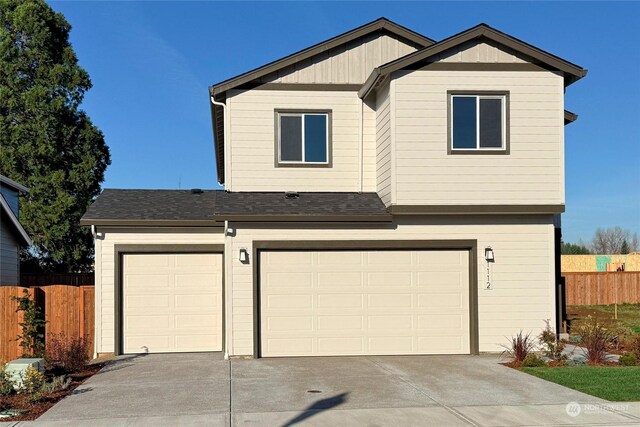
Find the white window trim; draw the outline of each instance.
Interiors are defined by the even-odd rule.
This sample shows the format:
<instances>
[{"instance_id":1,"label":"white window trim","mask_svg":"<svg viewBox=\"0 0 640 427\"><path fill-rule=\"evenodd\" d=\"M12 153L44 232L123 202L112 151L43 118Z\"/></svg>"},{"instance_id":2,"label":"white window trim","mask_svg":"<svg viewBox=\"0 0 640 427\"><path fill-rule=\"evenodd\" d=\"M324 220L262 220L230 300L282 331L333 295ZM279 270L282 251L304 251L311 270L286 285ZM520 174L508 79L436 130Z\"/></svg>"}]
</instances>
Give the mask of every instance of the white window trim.
<instances>
[{"instance_id":1,"label":"white window trim","mask_svg":"<svg viewBox=\"0 0 640 427\"><path fill-rule=\"evenodd\" d=\"M450 96L450 109L451 115L450 119L451 139L451 151L463 151L467 150L490 151L504 151L506 148L506 95L494 95L454 94ZM454 148L454 111L453 102L455 97L472 97L476 99L476 147L472 148ZM480 99L501 99L501 126L502 130L501 135L501 147L480 147Z\"/></svg>"},{"instance_id":2,"label":"white window trim","mask_svg":"<svg viewBox=\"0 0 640 427\"><path fill-rule=\"evenodd\" d=\"M296 113L278 112L278 163L281 164L324 165L329 165L329 114L321 112L304 112ZM325 117L325 155L326 161L322 162L315 162L305 161L305 121L303 117L307 115L316 115ZM301 117L301 141L302 161L293 161L289 160L283 161L281 158L281 122L280 118L285 116Z\"/></svg>"}]
</instances>

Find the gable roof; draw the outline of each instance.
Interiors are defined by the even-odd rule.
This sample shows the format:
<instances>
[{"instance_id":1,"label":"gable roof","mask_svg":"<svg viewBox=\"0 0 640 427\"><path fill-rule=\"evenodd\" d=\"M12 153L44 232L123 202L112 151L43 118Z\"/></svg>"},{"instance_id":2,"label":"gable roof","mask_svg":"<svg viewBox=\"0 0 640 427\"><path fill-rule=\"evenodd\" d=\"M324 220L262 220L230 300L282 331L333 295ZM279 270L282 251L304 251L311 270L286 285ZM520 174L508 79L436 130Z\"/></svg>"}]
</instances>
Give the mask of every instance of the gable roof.
<instances>
[{"instance_id":1,"label":"gable roof","mask_svg":"<svg viewBox=\"0 0 640 427\"><path fill-rule=\"evenodd\" d=\"M0 216L6 216L9 220L9 222L13 227L17 235L22 239L22 243L26 246L31 246L32 242L30 238L20 223L18 219L10 208L3 195L0 193Z\"/></svg>"},{"instance_id":2,"label":"gable roof","mask_svg":"<svg viewBox=\"0 0 640 427\"><path fill-rule=\"evenodd\" d=\"M26 187L10 179L3 175L0 175L0 183L1 183L18 191L28 193L29 189Z\"/></svg>"},{"instance_id":3,"label":"gable roof","mask_svg":"<svg viewBox=\"0 0 640 427\"><path fill-rule=\"evenodd\" d=\"M565 86L568 86L586 75L588 71L581 67L491 27L486 24L481 24L417 51L404 56L374 69L360 90L358 94L363 100L378 83L391 73L412 66L420 62L428 63L430 58L440 53L474 39L485 38L505 46L530 57L545 67L561 71L565 76Z\"/></svg>"},{"instance_id":4,"label":"gable roof","mask_svg":"<svg viewBox=\"0 0 640 427\"><path fill-rule=\"evenodd\" d=\"M424 47L432 45L435 41L418 33L395 23L383 17L329 39L275 61L213 85L210 88L210 95L217 96L229 90L284 68L301 61L375 32L382 31L386 31L405 39L419 46Z\"/></svg>"},{"instance_id":5,"label":"gable roof","mask_svg":"<svg viewBox=\"0 0 640 427\"><path fill-rule=\"evenodd\" d=\"M323 193L307 192L297 193L297 197L287 198L285 192L251 192L229 193L222 190L203 190L196 192L189 190L135 190L105 189L90 207L80 221L80 225L117 226L221 226L225 220L248 221L305 221L309 222L318 221L363 222L373 221L386 222L392 219L385 206L376 193Z\"/></svg>"},{"instance_id":6,"label":"gable roof","mask_svg":"<svg viewBox=\"0 0 640 427\"><path fill-rule=\"evenodd\" d=\"M319 54L346 44L352 41L376 32L386 31L411 42L420 47L425 47L436 43L431 39L382 17L376 20L309 47L277 60L239 75L210 86L209 95L220 101L224 101L226 97L226 91L240 86ZM224 184L224 172L225 168L224 161L224 123L222 107L210 102L216 160L217 177L220 184Z\"/></svg>"}]
</instances>

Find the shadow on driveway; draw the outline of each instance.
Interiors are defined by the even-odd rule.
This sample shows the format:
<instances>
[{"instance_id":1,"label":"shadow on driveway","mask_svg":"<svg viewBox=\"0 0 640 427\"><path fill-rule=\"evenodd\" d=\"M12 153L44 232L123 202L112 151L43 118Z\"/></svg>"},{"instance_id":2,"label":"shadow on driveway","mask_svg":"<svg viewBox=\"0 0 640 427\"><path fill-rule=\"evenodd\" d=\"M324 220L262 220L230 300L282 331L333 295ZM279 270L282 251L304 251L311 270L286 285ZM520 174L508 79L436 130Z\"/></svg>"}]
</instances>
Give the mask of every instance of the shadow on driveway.
<instances>
[{"instance_id":1,"label":"shadow on driveway","mask_svg":"<svg viewBox=\"0 0 640 427\"><path fill-rule=\"evenodd\" d=\"M282 427L289 427L299 423L311 417L324 410L332 409L346 402L348 399L349 392L345 392L329 398L318 400L303 410L303 412L294 418L286 422Z\"/></svg>"}]
</instances>

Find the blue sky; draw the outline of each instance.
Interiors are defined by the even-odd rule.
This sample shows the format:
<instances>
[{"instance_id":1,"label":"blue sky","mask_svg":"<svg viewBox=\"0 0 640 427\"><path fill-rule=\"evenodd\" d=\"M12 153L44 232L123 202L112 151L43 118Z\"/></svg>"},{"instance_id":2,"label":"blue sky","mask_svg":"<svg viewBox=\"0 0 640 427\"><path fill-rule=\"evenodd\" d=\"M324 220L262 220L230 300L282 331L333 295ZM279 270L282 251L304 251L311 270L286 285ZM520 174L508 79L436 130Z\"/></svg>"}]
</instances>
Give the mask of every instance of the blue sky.
<instances>
[{"instance_id":1,"label":"blue sky","mask_svg":"<svg viewBox=\"0 0 640 427\"><path fill-rule=\"evenodd\" d=\"M590 240L596 228L619 225L640 233L640 32L640 3L632 2L378 2L326 3L302 2L66 2L51 1L52 8L63 13L72 26L71 41L82 65L90 74L94 87L87 94L83 107L104 133L112 154L112 164L107 171L104 188L217 188L207 86L322 41L382 16L438 40L483 22L588 69L589 75L566 90L566 108L580 115L578 121L566 127L566 213L562 216L565 241Z\"/></svg>"}]
</instances>

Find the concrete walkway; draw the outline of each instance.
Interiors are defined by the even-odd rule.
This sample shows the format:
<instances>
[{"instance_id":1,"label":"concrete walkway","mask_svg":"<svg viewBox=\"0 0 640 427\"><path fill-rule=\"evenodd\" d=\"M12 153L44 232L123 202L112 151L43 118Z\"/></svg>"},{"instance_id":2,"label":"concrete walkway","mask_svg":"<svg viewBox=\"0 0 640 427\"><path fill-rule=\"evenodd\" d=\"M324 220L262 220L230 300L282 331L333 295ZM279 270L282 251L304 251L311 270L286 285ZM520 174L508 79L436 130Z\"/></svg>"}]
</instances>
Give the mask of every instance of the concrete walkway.
<instances>
[{"instance_id":1,"label":"concrete walkway","mask_svg":"<svg viewBox=\"0 0 640 427\"><path fill-rule=\"evenodd\" d=\"M640 403L628 404L607 402L499 365L495 356L427 356L371 357L293 358L225 361L219 353L201 354L152 355L122 358L106 367L36 421L14 424L28 426L134 426L141 425L242 426L428 425L447 426L640 425Z\"/></svg>"}]
</instances>

